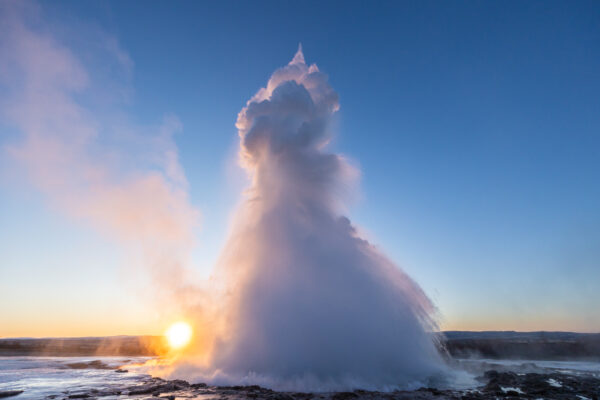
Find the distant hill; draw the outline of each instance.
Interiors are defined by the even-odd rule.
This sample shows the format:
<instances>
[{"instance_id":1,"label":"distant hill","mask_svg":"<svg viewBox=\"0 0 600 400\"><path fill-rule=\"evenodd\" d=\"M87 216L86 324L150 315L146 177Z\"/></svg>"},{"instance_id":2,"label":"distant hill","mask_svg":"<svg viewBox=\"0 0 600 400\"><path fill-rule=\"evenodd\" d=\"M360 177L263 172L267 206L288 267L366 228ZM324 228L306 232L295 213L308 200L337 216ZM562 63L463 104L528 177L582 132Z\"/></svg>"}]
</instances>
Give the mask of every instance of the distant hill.
<instances>
[{"instance_id":1,"label":"distant hill","mask_svg":"<svg viewBox=\"0 0 600 400\"><path fill-rule=\"evenodd\" d=\"M484 331L480 332L464 331L447 331L441 333L442 340L440 345L445 353L454 358L522 359L527 360L587 360L600 361L600 333L546 332ZM0 339L0 356L154 356L167 353L167 344L162 336L114 336L108 337L59 338L22 338Z\"/></svg>"},{"instance_id":2,"label":"distant hill","mask_svg":"<svg viewBox=\"0 0 600 400\"><path fill-rule=\"evenodd\" d=\"M115 336L111 337L92 337L70 338L20 338L0 339L0 356L119 356L153 356L165 353L167 346L164 338L160 336Z\"/></svg>"},{"instance_id":3,"label":"distant hill","mask_svg":"<svg viewBox=\"0 0 600 400\"><path fill-rule=\"evenodd\" d=\"M587 360L600 361L600 333L550 332L543 331L535 332L493 331L472 332L466 331L447 331L442 333L445 339L443 345L450 355L455 358L521 359L526 360Z\"/></svg>"},{"instance_id":4,"label":"distant hill","mask_svg":"<svg viewBox=\"0 0 600 400\"><path fill-rule=\"evenodd\" d=\"M443 333L446 338L450 340L461 339L491 339L514 340L522 339L525 340L576 340L578 339L600 337L600 333L585 333L554 331L534 331L528 332L506 331L444 331Z\"/></svg>"}]
</instances>

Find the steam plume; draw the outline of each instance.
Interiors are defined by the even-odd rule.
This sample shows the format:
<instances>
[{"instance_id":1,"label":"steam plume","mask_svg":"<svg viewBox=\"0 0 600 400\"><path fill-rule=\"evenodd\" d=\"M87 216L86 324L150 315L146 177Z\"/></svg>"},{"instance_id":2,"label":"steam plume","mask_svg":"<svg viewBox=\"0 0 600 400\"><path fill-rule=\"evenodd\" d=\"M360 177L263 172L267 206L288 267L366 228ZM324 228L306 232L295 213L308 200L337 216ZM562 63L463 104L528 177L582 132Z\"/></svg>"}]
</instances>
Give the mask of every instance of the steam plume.
<instances>
[{"instance_id":1,"label":"steam plume","mask_svg":"<svg viewBox=\"0 0 600 400\"><path fill-rule=\"evenodd\" d=\"M17 171L45 195L53 205L74 219L84 221L125 246L154 277L176 292L184 286L185 267L193 239L193 232L198 212L189 204L186 180L178 160L177 149L172 139L172 134L181 127L176 117L166 117L162 126L141 128L129 123L119 110L112 110L113 104L124 105L124 99L118 98L100 102L103 97L126 93L132 62L113 37L97 32L95 51L102 61L92 65L112 65L108 78L92 72L42 21L39 8L36 3L8 1L0 3L0 116L7 132L15 131L14 140L4 141L3 155L9 159L11 171ZM104 91L103 86L108 86L111 93ZM85 45L89 49L92 45L91 41Z\"/></svg>"},{"instance_id":2,"label":"steam plume","mask_svg":"<svg viewBox=\"0 0 600 400\"><path fill-rule=\"evenodd\" d=\"M241 160L252 181L217 270L217 275L225 281L226 290L223 328L216 340L209 366L202 373L190 368L190 361L181 363L173 375L210 380L215 383L253 383L281 389L318 390L361 388L392 389L423 381L439 371L439 360L431 334L435 326L433 305L415 282L359 235L348 219L341 215L346 189L357 174L341 156L325 151L331 136L330 123L332 116L339 108L338 97L316 65L306 65L301 47L290 63L273 74L266 86L251 98L239 114L237 122L241 144Z\"/></svg>"}]
</instances>

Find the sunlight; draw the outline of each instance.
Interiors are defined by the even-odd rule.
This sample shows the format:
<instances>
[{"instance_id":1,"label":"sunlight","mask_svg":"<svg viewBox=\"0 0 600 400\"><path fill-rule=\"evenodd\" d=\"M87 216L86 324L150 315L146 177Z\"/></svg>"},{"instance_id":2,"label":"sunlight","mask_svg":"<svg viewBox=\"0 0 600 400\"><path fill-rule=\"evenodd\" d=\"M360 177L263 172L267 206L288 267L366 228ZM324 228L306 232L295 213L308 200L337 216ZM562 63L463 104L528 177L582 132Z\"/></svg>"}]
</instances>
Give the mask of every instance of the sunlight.
<instances>
[{"instance_id":1,"label":"sunlight","mask_svg":"<svg viewBox=\"0 0 600 400\"><path fill-rule=\"evenodd\" d=\"M190 325L185 322L181 321L173 324L169 327L165 334L170 347L174 349L179 349L184 347L190 342L192 335L192 329Z\"/></svg>"}]
</instances>

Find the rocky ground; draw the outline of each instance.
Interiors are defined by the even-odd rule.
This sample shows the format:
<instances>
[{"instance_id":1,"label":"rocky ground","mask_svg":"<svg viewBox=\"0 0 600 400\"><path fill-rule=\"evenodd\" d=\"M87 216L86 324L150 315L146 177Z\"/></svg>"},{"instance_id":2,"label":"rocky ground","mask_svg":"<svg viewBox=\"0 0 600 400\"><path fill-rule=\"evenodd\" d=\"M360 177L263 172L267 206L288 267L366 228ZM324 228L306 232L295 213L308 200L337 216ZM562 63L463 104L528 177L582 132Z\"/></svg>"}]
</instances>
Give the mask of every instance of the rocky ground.
<instances>
[{"instance_id":1,"label":"rocky ground","mask_svg":"<svg viewBox=\"0 0 600 400\"><path fill-rule=\"evenodd\" d=\"M541 374L537 373L518 374L513 372L501 372L490 370L480 377L481 386L472 390L440 390L432 388L423 388L411 391L380 392L357 390L351 392L319 393L279 392L257 386L212 387L202 383L193 384L180 380L169 381L158 378L148 378L133 386L118 389L112 388L103 390L94 389L87 391L64 392L60 394L47 395L46 399L100 399L104 400L115 399L136 399L153 400L164 399L241 400L245 399L260 400L370 400L434 399L438 400L449 399L472 400L495 399L549 399L600 400L600 379L589 375L569 375L558 373ZM18 400L22 392L14 391L10 392L0 392L0 397L10 397ZM124 370L117 370L118 373L128 373Z\"/></svg>"}]
</instances>

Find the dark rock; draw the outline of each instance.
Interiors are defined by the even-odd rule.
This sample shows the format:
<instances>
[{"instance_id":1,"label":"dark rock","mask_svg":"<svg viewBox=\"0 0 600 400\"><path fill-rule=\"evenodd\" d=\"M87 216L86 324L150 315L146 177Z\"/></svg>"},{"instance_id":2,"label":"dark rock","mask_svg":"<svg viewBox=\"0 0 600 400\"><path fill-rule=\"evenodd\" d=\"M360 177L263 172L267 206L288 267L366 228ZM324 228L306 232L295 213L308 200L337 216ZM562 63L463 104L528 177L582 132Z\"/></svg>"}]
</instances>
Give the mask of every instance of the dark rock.
<instances>
[{"instance_id":1,"label":"dark rock","mask_svg":"<svg viewBox=\"0 0 600 400\"><path fill-rule=\"evenodd\" d=\"M151 384L145 384L132 387L129 388L129 395L134 395L149 394L157 391L158 385L150 383Z\"/></svg>"},{"instance_id":2,"label":"dark rock","mask_svg":"<svg viewBox=\"0 0 600 400\"><path fill-rule=\"evenodd\" d=\"M591 400L600 400L600 379L590 374L566 375L558 372L517 374L507 370L489 370L477 379L481 385L477 389L463 390L440 389L427 387L412 391L408 390L389 392L358 390L350 392L316 393L292 392L279 392L256 385L236 386L210 387L204 383L191 384L182 380L165 380L158 378L145 378L140 380L138 385L130 386L126 392L119 388L105 388L100 391L92 389L88 391L72 390L59 397L67 399L89 399L95 396L99 398L122 396L127 395L137 398L154 399L194 398L199 397L212 400L358 400L495 400L529 399L533 400L541 398L549 400L584 400L577 396L582 396Z\"/></svg>"},{"instance_id":3,"label":"dark rock","mask_svg":"<svg viewBox=\"0 0 600 400\"><path fill-rule=\"evenodd\" d=\"M114 369L101 361L99 360L92 360L94 361L87 362L83 362L69 363L65 364L66 367L72 369Z\"/></svg>"},{"instance_id":4,"label":"dark rock","mask_svg":"<svg viewBox=\"0 0 600 400\"><path fill-rule=\"evenodd\" d=\"M298 392L297 392L289 394L294 398L300 400L308 400L312 399L315 395L312 393Z\"/></svg>"},{"instance_id":5,"label":"dark rock","mask_svg":"<svg viewBox=\"0 0 600 400\"><path fill-rule=\"evenodd\" d=\"M152 381L144 384L129 387L129 395L134 395L151 394L157 397L161 394L167 392L171 392L189 389L191 386L187 381L181 380L164 381L164 380L157 378L153 378Z\"/></svg>"},{"instance_id":6,"label":"dark rock","mask_svg":"<svg viewBox=\"0 0 600 400\"><path fill-rule=\"evenodd\" d=\"M0 398L5 398L9 397L16 396L24 392L23 390L11 390L7 391L0 391Z\"/></svg>"},{"instance_id":7,"label":"dark rock","mask_svg":"<svg viewBox=\"0 0 600 400\"><path fill-rule=\"evenodd\" d=\"M509 372L488 371L484 374L483 379L488 379L487 384L482 388L482 392L486 395L486 399L492 397L526 398L565 399L579 399L578 395L591 399L597 399L600 395L600 379L592 376L577 376L557 373L543 374L538 373L516 374ZM517 388L524 393L521 393L511 388Z\"/></svg>"},{"instance_id":8,"label":"dark rock","mask_svg":"<svg viewBox=\"0 0 600 400\"><path fill-rule=\"evenodd\" d=\"M428 392L434 395L438 396L443 394L443 392L438 389L434 388L423 388L425 387L418 389L418 391L423 392Z\"/></svg>"},{"instance_id":9,"label":"dark rock","mask_svg":"<svg viewBox=\"0 0 600 400\"><path fill-rule=\"evenodd\" d=\"M295 400L289 394L280 392L267 392L268 394L268 398L271 400Z\"/></svg>"},{"instance_id":10,"label":"dark rock","mask_svg":"<svg viewBox=\"0 0 600 400\"><path fill-rule=\"evenodd\" d=\"M336 392L338 393L334 393L331 397L332 400L345 400L354 399L359 397L356 393L352 392Z\"/></svg>"},{"instance_id":11,"label":"dark rock","mask_svg":"<svg viewBox=\"0 0 600 400\"><path fill-rule=\"evenodd\" d=\"M175 384L176 386L181 387L189 387L190 385L187 381L178 379L176 380L170 381L170 382Z\"/></svg>"},{"instance_id":12,"label":"dark rock","mask_svg":"<svg viewBox=\"0 0 600 400\"><path fill-rule=\"evenodd\" d=\"M224 395L234 394L237 392L246 392L247 397L250 393L258 394L259 393L265 395L270 395L274 393L276 394L280 394L279 392L275 392L270 389L264 388L260 386L256 385L243 386L239 385L233 386L221 386L216 388L217 392ZM286 394L287 398L290 398L290 396ZM201 387L207 387L205 386L198 386ZM253 397L258 397L256 396L250 396ZM204 385L203 383L199 385ZM191 385L193 387L197 386Z\"/></svg>"}]
</instances>

